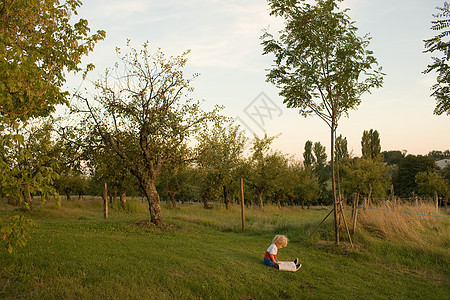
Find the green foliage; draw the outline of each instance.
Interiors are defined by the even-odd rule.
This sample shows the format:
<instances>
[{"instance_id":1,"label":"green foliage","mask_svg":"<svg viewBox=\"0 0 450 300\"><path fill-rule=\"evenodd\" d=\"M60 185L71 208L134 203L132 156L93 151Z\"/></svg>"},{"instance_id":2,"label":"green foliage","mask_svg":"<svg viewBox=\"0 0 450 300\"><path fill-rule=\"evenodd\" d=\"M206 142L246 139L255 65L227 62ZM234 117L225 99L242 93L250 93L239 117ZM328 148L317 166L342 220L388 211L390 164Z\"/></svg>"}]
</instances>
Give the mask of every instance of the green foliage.
<instances>
[{"instance_id":1,"label":"green foliage","mask_svg":"<svg viewBox=\"0 0 450 300\"><path fill-rule=\"evenodd\" d=\"M47 116L54 111L57 104L67 104L68 92L63 89L66 72L81 72L80 64L83 57L93 50L94 45L105 37L105 32L101 30L90 36L87 20L73 20L76 10L82 3L78 0L68 0L64 1L54 0L43 1L33 0L18 0L16 1L2 1L0 6L0 146L2 155L0 159L0 192L16 204L23 204L26 209L31 209L32 193L48 194L53 192L51 185L58 175L54 172L56 167L48 148L49 132L48 127L42 127L43 136L36 130L25 137L23 131L28 127L30 119ZM16 245L11 241L10 246Z\"/></svg>"},{"instance_id":2,"label":"green foliage","mask_svg":"<svg viewBox=\"0 0 450 300\"><path fill-rule=\"evenodd\" d=\"M368 198L381 198L385 197L391 183L391 179L389 171L389 167L385 165L380 157L376 159L360 158L347 159L340 161L340 177L342 181L341 188L343 194L348 196L354 193L357 193L368 196Z\"/></svg>"},{"instance_id":3,"label":"green foliage","mask_svg":"<svg viewBox=\"0 0 450 300\"><path fill-rule=\"evenodd\" d=\"M381 154L381 147L379 134L377 130L370 129L369 131L364 130L363 135L361 141L362 157L365 158L374 159Z\"/></svg>"},{"instance_id":4,"label":"green foliage","mask_svg":"<svg viewBox=\"0 0 450 300\"><path fill-rule=\"evenodd\" d=\"M360 96L374 87L380 87L382 82L382 75L381 70L372 69L377 64L372 52L366 49L369 43L368 36L361 38L356 35L357 29L345 11L337 11L337 5L335 1L327 0L318 0L314 6L303 2L304 1L269 1L272 15L283 17L286 21L286 27L281 32L279 40L275 39L272 34L266 32L262 37L265 55L271 53L275 55L275 65L267 75L267 79L281 89L280 95L284 97L284 103L290 108L296 108L304 116L315 114L324 120L330 127L334 131L337 120L351 109L355 109L360 102Z\"/></svg>"},{"instance_id":5,"label":"green foliage","mask_svg":"<svg viewBox=\"0 0 450 300\"><path fill-rule=\"evenodd\" d=\"M400 163L398 166L398 170L397 174L393 179L394 188L396 192L396 194L402 197L410 197L413 193L417 194L418 191L415 179L416 174L420 172L431 171L437 168L435 162L434 158L431 157L418 155L418 156L411 155L407 155Z\"/></svg>"},{"instance_id":6,"label":"green foliage","mask_svg":"<svg viewBox=\"0 0 450 300\"><path fill-rule=\"evenodd\" d=\"M196 159L204 186L202 188L205 192L218 194L223 193L224 203L228 209L231 202L229 198L231 190L237 186L232 184L240 179L236 176L238 168L243 160L242 156L246 140L246 138L240 130L239 132L239 126L235 126L231 123L223 122L223 120L219 120L208 130L200 132L197 139L198 143L196 150L197 154Z\"/></svg>"},{"instance_id":7,"label":"green foliage","mask_svg":"<svg viewBox=\"0 0 450 300\"><path fill-rule=\"evenodd\" d=\"M336 159L340 160L344 159L349 158L348 148L347 143L347 139L345 138L341 135L339 135L336 139L335 143Z\"/></svg>"},{"instance_id":8,"label":"green foliage","mask_svg":"<svg viewBox=\"0 0 450 300\"><path fill-rule=\"evenodd\" d=\"M437 150L433 150L428 153L428 156L434 157L437 160L448 158L450 158L450 150L441 151Z\"/></svg>"},{"instance_id":9,"label":"green foliage","mask_svg":"<svg viewBox=\"0 0 450 300\"><path fill-rule=\"evenodd\" d=\"M302 206L305 202L309 207L312 203L313 205L319 197L321 188L319 182L319 178L313 171L312 167L303 166L299 163L295 163L290 166L293 174L289 176L292 177L293 181L292 183L286 182L287 188L293 188L293 194L301 200Z\"/></svg>"},{"instance_id":10,"label":"green foliage","mask_svg":"<svg viewBox=\"0 0 450 300\"><path fill-rule=\"evenodd\" d=\"M431 170L427 171L418 172L415 176L415 181L417 186L417 190L418 194L433 197L435 192L440 196L442 196L446 198L450 197L450 189L448 183L445 179L440 177L436 170Z\"/></svg>"},{"instance_id":11,"label":"green foliage","mask_svg":"<svg viewBox=\"0 0 450 300\"><path fill-rule=\"evenodd\" d=\"M80 64L83 57L93 50L94 44L105 38L105 32L101 30L90 36L88 23L85 19L73 20L76 10L82 3L78 0L51 0L43 2L36 0L19 0L15 1L3 1L0 10L0 62L0 104L1 110L0 123L12 123L17 120L26 121L31 117L46 116L53 111L55 105L67 103L68 92L62 90L65 72L80 71Z\"/></svg>"},{"instance_id":12,"label":"green foliage","mask_svg":"<svg viewBox=\"0 0 450 300\"><path fill-rule=\"evenodd\" d=\"M286 157L279 152L275 152L271 150L270 145L277 136L269 137L265 134L264 138L255 137L251 150L251 155L249 158L250 174L248 174L248 181L251 188L255 193L257 197L259 207L263 208L263 193L269 194L277 188L279 175L280 177L282 173L282 170L286 170L288 161Z\"/></svg>"},{"instance_id":13,"label":"green foliage","mask_svg":"<svg viewBox=\"0 0 450 300\"><path fill-rule=\"evenodd\" d=\"M304 160L303 162L306 168L307 167L311 167L315 162L315 158L313 155L312 148L313 142L309 140L305 143L303 155Z\"/></svg>"},{"instance_id":14,"label":"green foliage","mask_svg":"<svg viewBox=\"0 0 450 300\"><path fill-rule=\"evenodd\" d=\"M0 219L0 232L3 241L8 252L11 253L18 247L22 247L26 245L28 241L29 237L29 231L35 224L32 220L25 217L21 215L17 215L10 217L9 222L5 222L4 220Z\"/></svg>"},{"instance_id":15,"label":"green foliage","mask_svg":"<svg viewBox=\"0 0 450 300\"><path fill-rule=\"evenodd\" d=\"M435 98L437 102L434 112L434 114L440 115L444 113L450 116L450 69L448 64L450 57L450 42L446 39L450 33L449 26L450 28L450 7L448 3L444 1L444 7L435 7L439 12L433 15L435 20L431 21L432 25L431 29L437 31L437 35L432 38L425 40L425 53L435 53L433 52L441 53L441 57L433 57L433 63L428 65L424 73L428 73L435 71L438 73L437 78L437 83L432 86L433 93L432 94Z\"/></svg>"},{"instance_id":16,"label":"green foliage","mask_svg":"<svg viewBox=\"0 0 450 300\"><path fill-rule=\"evenodd\" d=\"M0 187L0 192L9 199L10 202L16 205L24 205L26 209L31 209L31 198L33 194L38 193L44 195L54 194L55 190L52 185L59 175L55 172L57 164L53 159L54 153L54 144L51 137L53 128L51 124L47 122L36 122L31 126L16 129L17 135L7 130L0 132L0 147L2 154L0 161L0 178L2 183Z\"/></svg>"},{"instance_id":17,"label":"green foliage","mask_svg":"<svg viewBox=\"0 0 450 300\"><path fill-rule=\"evenodd\" d=\"M405 157L406 151L393 150L391 151L384 151L380 154L382 154L384 158L384 162L388 164L389 165L398 165Z\"/></svg>"}]
</instances>

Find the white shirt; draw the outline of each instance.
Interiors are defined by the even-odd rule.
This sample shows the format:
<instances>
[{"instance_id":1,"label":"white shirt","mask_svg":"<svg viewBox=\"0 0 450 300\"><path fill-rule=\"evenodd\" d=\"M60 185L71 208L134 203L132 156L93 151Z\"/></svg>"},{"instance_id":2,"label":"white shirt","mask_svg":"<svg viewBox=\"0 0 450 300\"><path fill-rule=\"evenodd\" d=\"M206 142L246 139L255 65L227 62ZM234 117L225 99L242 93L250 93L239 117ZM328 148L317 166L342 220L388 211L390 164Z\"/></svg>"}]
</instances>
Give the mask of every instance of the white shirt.
<instances>
[{"instance_id":1,"label":"white shirt","mask_svg":"<svg viewBox=\"0 0 450 300\"><path fill-rule=\"evenodd\" d=\"M267 251L268 253L273 255L277 255L278 248L277 247L275 244L271 244L268 248Z\"/></svg>"}]
</instances>

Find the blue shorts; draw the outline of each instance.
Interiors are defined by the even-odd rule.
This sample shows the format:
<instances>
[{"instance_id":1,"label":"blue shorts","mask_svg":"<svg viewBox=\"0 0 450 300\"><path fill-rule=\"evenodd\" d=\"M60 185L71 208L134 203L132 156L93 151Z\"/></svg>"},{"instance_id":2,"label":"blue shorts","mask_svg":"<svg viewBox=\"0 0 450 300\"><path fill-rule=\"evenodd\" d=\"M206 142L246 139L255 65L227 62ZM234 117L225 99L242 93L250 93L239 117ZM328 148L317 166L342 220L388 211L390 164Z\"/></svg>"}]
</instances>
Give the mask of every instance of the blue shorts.
<instances>
[{"instance_id":1,"label":"blue shorts","mask_svg":"<svg viewBox=\"0 0 450 300\"><path fill-rule=\"evenodd\" d=\"M265 258L264 259L264 263L265 265L274 267L279 268L278 264L277 264L273 261L269 259Z\"/></svg>"}]
</instances>

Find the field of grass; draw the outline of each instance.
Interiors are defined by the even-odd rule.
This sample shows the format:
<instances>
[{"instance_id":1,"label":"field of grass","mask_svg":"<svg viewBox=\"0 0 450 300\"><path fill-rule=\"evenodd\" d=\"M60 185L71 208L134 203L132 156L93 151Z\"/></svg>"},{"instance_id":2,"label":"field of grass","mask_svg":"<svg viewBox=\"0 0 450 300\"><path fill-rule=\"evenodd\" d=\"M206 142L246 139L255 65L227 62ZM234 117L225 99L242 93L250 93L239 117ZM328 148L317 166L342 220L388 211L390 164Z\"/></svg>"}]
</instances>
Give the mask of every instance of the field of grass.
<instances>
[{"instance_id":1,"label":"field of grass","mask_svg":"<svg viewBox=\"0 0 450 300\"><path fill-rule=\"evenodd\" d=\"M330 217L312 238L307 238L328 212L330 208L316 208L308 210L267 206L262 210L255 208L246 208L246 233L241 233L240 207L233 207L229 210L218 206L208 211L196 204L188 204L176 209L163 206L163 218L170 226L163 230L145 225L148 218L146 206L138 200L130 201L126 211L111 209L107 220L103 219L102 200L65 200L60 208L52 202L37 206L33 212L25 214L37 224L32 230L29 243L10 254L4 249L0 249L0 298L9 299L306 299L449 299L450 287L449 219L442 218L436 226L425 230L440 231L439 238L427 240L426 247L414 241L387 238L363 222L354 237L355 251L345 242L339 248L331 242L333 235ZM290 240L288 246L279 251L278 256L280 260L291 260L298 257L303 266L296 273L279 271L263 265L263 255L275 234L286 234ZM11 207L0 203L0 217L16 214Z\"/></svg>"}]
</instances>

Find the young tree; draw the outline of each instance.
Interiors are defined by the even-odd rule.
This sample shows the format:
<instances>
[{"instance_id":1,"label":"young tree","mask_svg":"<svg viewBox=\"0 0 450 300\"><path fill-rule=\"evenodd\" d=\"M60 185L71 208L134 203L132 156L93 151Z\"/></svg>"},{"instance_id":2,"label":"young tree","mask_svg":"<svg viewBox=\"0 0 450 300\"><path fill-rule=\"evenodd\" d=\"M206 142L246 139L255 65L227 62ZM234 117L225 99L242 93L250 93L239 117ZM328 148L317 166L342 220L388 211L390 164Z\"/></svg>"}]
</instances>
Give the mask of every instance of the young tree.
<instances>
[{"instance_id":1,"label":"young tree","mask_svg":"<svg viewBox=\"0 0 450 300\"><path fill-rule=\"evenodd\" d=\"M423 73L428 73L435 71L438 73L437 78L437 83L432 86L433 93L431 94L436 99L437 103L434 112L434 114L440 115L444 113L450 116L450 67L449 63L450 57L450 42L447 38L450 33L449 26L450 28L450 5L446 2L444 2L444 7L435 7L439 12L433 15L435 20L431 21L432 25L431 29L438 32L437 35L432 38L425 40L425 53L435 53L433 52L441 53L441 57L433 57L433 63L427 66L427 68Z\"/></svg>"},{"instance_id":2,"label":"young tree","mask_svg":"<svg viewBox=\"0 0 450 300\"><path fill-rule=\"evenodd\" d=\"M230 206L230 190L234 179L234 175L241 161L241 157L244 149L246 138L239 130L239 126L235 126L221 122L217 122L210 130L204 131L199 134L199 144L197 147L197 161L198 165L206 174L209 179L210 185L216 185L216 187L209 186L205 187L208 190L213 190L218 187L223 193L224 204L228 210Z\"/></svg>"},{"instance_id":3,"label":"young tree","mask_svg":"<svg viewBox=\"0 0 450 300\"><path fill-rule=\"evenodd\" d=\"M377 63L370 50L366 50L369 43L369 37L358 37L356 33L357 29L345 11L340 11L335 0L317 0L315 5L311 5L302 1L282 0L269 0L272 15L283 17L286 21L285 29L281 31L279 40L275 39L272 34L267 32L262 36L265 55L271 53L275 55L275 65L267 75L267 79L281 89L280 95L284 98L284 103L290 108L297 108L302 116L314 114L320 117L330 128L330 141L332 173L332 187L334 203L335 225L335 240L339 244L338 217L338 205L336 193L334 162L335 144L335 132L341 115L347 115L349 110L356 109L360 102L361 95L372 88L381 86L382 80L382 74L380 69L374 69Z\"/></svg>"},{"instance_id":4,"label":"young tree","mask_svg":"<svg viewBox=\"0 0 450 300\"><path fill-rule=\"evenodd\" d=\"M380 198L385 197L390 185L391 181L389 169L382 160L380 156L376 159L364 158L357 158L345 160L341 162L340 168L342 183L341 187L343 193L348 195L355 192L366 196L369 202L371 202L373 198Z\"/></svg>"},{"instance_id":5,"label":"young tree","mask_svg":"<svg viewBox=\"0 0 450 300\"><path fill-rule=\"evenodd\" d=\"M294 194L297 198L299 198L303 209L306 202L308 207L317 200L320 194L320 190L319 179L313 172L311 167L303 166L295 162L289 166L292 171L292 175L294 178L293 188Z\"/></svg>"},{"instance_id":6,"label":"young tree","mask_svg":"<svg viewBox=\"0 0 450 300\"><path fill-rule=\"evenodd\" d=\"M381 151L380 139L379 134L377 130L370 129L369 131L364 130L361 142L362 150L362 156L365 158L374 159L378 156L380 155Z\"/></svg>"},{"instance_id":7,"label":"young tree","mask_svg":"<svg viewBox=\"0 0 450 300\"><path fill-rule=\"evenodd\" d=\"M415 177L415 181L417 185L417 190L419 194L428 196L433 197L435 192L440 196L444 197L445 199L449 196L450 190L448 183L444 178L441 178L436 170L429 171L424 171L417 173Z\"/></svg>"},{"instance_id":8,"label":"young tree","mask_svg":"<svg viewBox=\"0 0 450 300\"><path fill-rule=\"evenodd\" d=\"M281 168L280 164L284 164L284 160L286 160L282 154L275 152L275 153L271 151L270 146L273 141L276 137L269 137L265 134L264 138L255 137L251 150L251 155L249 159L250 161L251 171L249 175L249 184L254 192L256 193L259 208L263 208L263 200L262 195L265 193L270 194L273 190L275 185L277 184L276 179Z\"/></svg>"},{"instance_id":9,"label":"young tree","mask_svg":"<svg viewBox=\"0 0 450 300\"><path fill-rule=\"evenodd\" d=\"M92 134L98 135L106 146L121 158L122 162L137 179L148 201L151 222L158 226L164 225L161 215L160 200L156 187L157 181L163 166L168 162L178 158L178 154L186 145L196 132L203 130L208 121L213 121L217 116L217 108L212 112L205 112L201 110L199 102L185 97L187 92L193 91L190 85L191 79L185 79L182 70L187 61L187 52L177 57L166 58L160 49L153 54L149 52L147 42L140 51L132 48L128 44L130 51L124 55L118 47L117 51L120 61L113 69L107 70L104 76L93 85L99 93L90 99L77 95L81 101L80 105L85 104L79 111L87 111L86 122L92 123L95 130Z\"/></svg>"}]
</instances>

